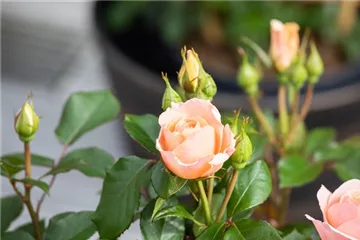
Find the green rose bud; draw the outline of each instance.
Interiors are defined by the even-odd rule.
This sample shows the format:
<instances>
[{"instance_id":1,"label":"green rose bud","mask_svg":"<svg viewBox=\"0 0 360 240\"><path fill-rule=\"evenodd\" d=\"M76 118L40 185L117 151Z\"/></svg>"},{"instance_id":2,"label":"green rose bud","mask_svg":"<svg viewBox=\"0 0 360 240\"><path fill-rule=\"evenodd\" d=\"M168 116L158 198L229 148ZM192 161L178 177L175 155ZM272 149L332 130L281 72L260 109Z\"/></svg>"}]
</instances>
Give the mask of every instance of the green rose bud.
<instances>
[{"instance_id":1,"label":"green rose bud","mask_svg":"<svg viewBox=\"0 0 360 240\"><path fill-rule=\"evenodd\" d=\"M313 84L317 83L324 71L324 65L321 57L318 51L314 42L312 42L310 47L311 49L310 54L307 60L306 65L307 70L309 75L309 81L312 85Z\"/></svg>"},{"instance_id":2,"label":"green rose bud","mask_svg":"<svg viewBox=\"0 0 360 240\"><path fill-rule=\"evenodd\" d=\"M162 107L164 111L168 108L172 106L171 105L172 102L177 103L182 102L182 100L180 96L171 86L169 82L168 78L166 74L162 73L162 77L165 82L166 86L162 100Z\"/></svg>"},{"instance_id":3,"label":"green rose bud","mask_svg":"<svg viewBox=\"0 0 360 240\"><path fill-rule=\"evenodd\" d=\"M39 118L35 112L34 109L33 104L30 97L29 98L23 105L17 114L16 114L14 123L15 129L21 141L25 142L29 142L33 139L38 128L39 122Z\"/></svg>"},{"instance_id":4,"label":"green rose bud","mask_svg":"<svg viewBox=\"0 0 360 240\"><path fill-rule=\"evenodd\" d=\"M260 75L256 68L252 65L250 64L246 55L244 55L242 64L239 69L237 76L237 82L238 84L247 94L251 95L255 95L258 91L258 84L260 80Z\"/></svg>"},{"instance_id":5,"label":"green rose bud","mask_svg":"<svg viewBox=\"0 0 360 240\"><path fill-rule=\"evenodd\" d=\"M244 125L248 122L245 120L246 121L243 125L240 133L237 139L235 151L231 157L231 163L234 168L238 170L243 168L252 155L253 151L253 149L251 141L248 135L246 134Z\"/></svg>"},{"instance_id":6,"label":"green rose bud","mask_svg":"<svg viewBox=\"0 0 360 240\"><path fill-rule=\"evenodd\" d=\"M214 80L213 79L209 74L204 71L200 75L200 81L201 91L208 99L212 99L215 95L217 92L217 87ZM203 83L205 84L202 84Z\"/></svg>"},{"instance_id":7,"label":"green rose bud","mask_svg":"<svg viewBox=\"0 0 360 240\"><path fill-rule=\"evenodd\" d=\"M304 65L300 63L299 63L295 65L291 73L291 81L293 85L294 85L296 89L301 89L304 84L306 81L308 77L308 73Z\"/></svg>"}]
</instances>

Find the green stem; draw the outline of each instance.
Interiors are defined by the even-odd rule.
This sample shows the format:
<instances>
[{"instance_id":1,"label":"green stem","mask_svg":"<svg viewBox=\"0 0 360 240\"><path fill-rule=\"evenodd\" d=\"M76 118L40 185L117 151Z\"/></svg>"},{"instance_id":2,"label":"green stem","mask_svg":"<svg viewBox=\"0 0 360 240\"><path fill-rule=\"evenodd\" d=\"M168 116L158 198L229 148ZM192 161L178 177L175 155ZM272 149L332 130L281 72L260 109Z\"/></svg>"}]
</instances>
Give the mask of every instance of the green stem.
<instances>
[{"instance_id":1,"label":"green stem","mask_svg":"<svg viewBox=\"0 0 360 240\"><path fill-rule=\"evenodd\" d=\"M251 96L249 96L249 101L254 112L257 118L264 130L268 138L271 143L275 144L276 141L274 136L274 132L272 127L265 116L260 107L256 98L257 97Z\"/></svg>"},{"instance_id":2,"label":"green stem","mask_svg":"<svg viewBox=\"0 0 360 240\"><path fill-rule=\"evenodd\" d=\"M207 225L209 225L211 222L211 218L209 205L208 200L206 196L205 190L203 184L201 180L199 180L198 179L197 184L199 190L200 196L204 210L205 214L205 220Z\"/></svg>"},{"instance_id":3,"label":"green stem","mask_svg":"<svg viewBox=\"0 0 360 240\"><path fill-rule=\"evenodd\" d=\"M213 197L214 182L214 176L210 176L211 178L209 179L208 188L208 202L211 207L212 195Z\"/></svg>"},{"instance_id":4,"label":"green stem","mask_svg":"<svg viewBox=\"0 0 360 240\"><path fill-rule=\"evenodd\" d=\"M287 108L286 101L286 88L284 84L282 84L279 86L278 93L278 103L279 111L280 129L281 133L283 137L285 137L287 133L289 128L289 124Z\"/></svg>"},{"instance_id":5,"label":"green stem","mask_svg":"<svg viewBox=\"0 0 360 240\"><path fill-rule=\"evenodd\" d=\"M223 215L225 211L227 205L229 201L233 191L234 190L238 175L239 171L239 170L234 169L233 175L229 185L228 186L224 200L218 213L216 220L216 222L220 222Z\"/></svg>"}]
</instances>

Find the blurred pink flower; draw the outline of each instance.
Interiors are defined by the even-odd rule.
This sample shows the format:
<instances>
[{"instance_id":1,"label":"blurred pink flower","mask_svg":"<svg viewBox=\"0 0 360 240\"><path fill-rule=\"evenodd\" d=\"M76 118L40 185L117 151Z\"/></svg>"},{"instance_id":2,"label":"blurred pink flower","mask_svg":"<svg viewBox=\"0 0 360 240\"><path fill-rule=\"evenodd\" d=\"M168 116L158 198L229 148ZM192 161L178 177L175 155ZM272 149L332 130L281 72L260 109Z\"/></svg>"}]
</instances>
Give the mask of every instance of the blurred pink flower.
<instances>
[{"instance_id":1,"label":"blurred pink flower","mask_svg":"<svg viewBox=\"0 0 360 240\"><path fill-rule=\"evenodd\" d=\"M318 191L317 196L322 213L324 222L314 219L306 214L305 216L312 221L316 228L322 240L360 240L360 180L354 179L344 183L332 193L325 187L321 186L320 190Z\"/></svg>"}]
</instances>

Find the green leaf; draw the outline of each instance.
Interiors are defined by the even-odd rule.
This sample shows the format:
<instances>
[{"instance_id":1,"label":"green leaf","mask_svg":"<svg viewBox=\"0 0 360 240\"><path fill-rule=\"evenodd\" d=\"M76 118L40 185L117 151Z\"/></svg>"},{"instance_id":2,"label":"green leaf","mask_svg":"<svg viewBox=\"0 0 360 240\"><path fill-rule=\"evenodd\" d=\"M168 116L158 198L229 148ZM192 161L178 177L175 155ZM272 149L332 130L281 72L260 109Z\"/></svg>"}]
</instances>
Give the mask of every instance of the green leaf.
<instances>
[{"instance_id":1,"label":"green leaf","mask_svg":"<svg viewBox=\"0 0 360 240\"><path fill-rule=\"evenodd\" d=\"M11 195L13 196L8 196L1 198L1 234L5 232L9 227L14 220L18 218L21 213L23 209L23 204L20 198L16 195Z\"/></svg>"},{"instance_id":2,"label":"green leaf","mask_svg":"<svg viewBox=\"0 0 360 240\"><path fill-rule=\"evenodd\" d=\"M33 223L31 222L24 224L18 227L15 231L26 232L28 233L35 238L36 236L35 229L34 231ZM45 229L45 220L41 220L39 221L40 229L41 233L44 233Z\"/></svg>"},{"instance_id":3,"label":"green leaf","mask_svg":"<svg viewBox=\"0 0 360 240\"><path fill-rule=\"evenodd\" d=\"M293 230L292 232L284 237L283 240L307 240L309 239L305 236L301 234L296 230Z\"/></svg>"},{"instance_id":4,"label":"green leaf","mask_svg":"<svg viewBox=\"0 0 360 240\"><path fill-rule=\"evenodd\" d=\"M96 227L91 220L93 213L92 211L81 211L83 212L61 214L60 217L57 215L55 220L50 220L50 223L45 235L45 240L81 240L90 238L96 231Z\"/></svg>"},{"instance_id":5,"label":"green leaf","mask_svg":"<svg viewBox=\"0 0 360 240\"><path fill-rule=\"evenodd\" d=\"M156 146L156 138L158 137L160 129L157 118L153 115L149 114L139 116L135 115L127 114L126 113L124 121L124 126L126 130L131 137L145 148L150 151L154 153L158 153Z\"/></svg>"},{"instance_id":6,"label":"green leaf","mask_svg":"<svg viewBox=\"0 0 360 240\"><path fill-rule=\"evenodd\" d=\"M105 123L115 119L120 114L120 103L112 93L110 90L102 90L98 91L80 92L72 94L65 104L62 114L60 122L55 131L58 138L63 145L70 145L87 132Z\"/></svg>"},{"instance_id":7,"label":"green leaf","mask_svg":"<svg viewBox=\"0 0 360 240\"><path fill-rule=\"evenodd\" d=\"M335 140L336 131L332 128L317 128L311 131L310 131L306 141L305 152L307 155L315 151L318 151L325 148L329 146L329 144Z\"/></svg>"},{"instance_id":8,"label":"green leaf","mask_svg":"<svg viewBox=\"0 0 360 240\"><path fill-rule=\"evenodd\" d=\"M24 170L24 166L19 167L8 162L8 161L1 159L0 158L1 175L5 177L11 177L16 174L23 170Z\"/></svg>"},{"instance_id":9,"label":"green leaf","mask_svg":"<svg viewBox=\"0 0 360 240\"><path fill-rule=\"evenodd\" d=\"M337 174L341 180L346 181L352 179L359 179L360 177L360 163L359 165L360 157L360 150L358 149L352 153L348 158L342 161L335 164L334 169Z\"/></svg>"},{"instance_id":10,"label":"green leaf","mask_svg":"<svg viewBox=\"0 0 360 240\"><path fill-rule=\"evenodd\" d=\"M170 206L163 208L157 212L154 216L153 220L155 221L168 217L174 217L185 218L190 220L199 225L203 225L203 223L201 223L194 218L194 216L189 213L183 206L179 205L174 205L176 206Z\"/></svg>"},{"instance_id":11,"label":"green leaf","mask_svg":"<svg viewBox=\"0 0 360 240\"><path fill-rule=\"evenodd\" d=\"M35 240L29 233L21 231L15 231L11 232L8 232L4 233L1 237L2 240Z\"/></svg>"},{"instance_id":12,"label":"green leaf","mask_svg":"<svg viewBox=\"0 0 360 240\"><path fill-rule=\"evenodd\" d=\"M254 207L262 203L267 199L271 192L272 186L271 182L271 178L268 167L264 161L257 161L253 163L240 170L238 176L237 181L235 187L228 204L227 209L228 217L236 215L237 212L243 211Z\"/></svg>"},{"instance_id":13,"label":"green leaf","mask_svg":"<svg viewBox=\"0 0 360 240\"><path fill-rule=\"evenodd\" d=\"M154 198L144 209L141 214L140 222L140 226L142 234L144 240L174 240L181 240L184 238L185 230L185 223L184 219L175 217L170 217L156 221L152 221L152 214L156 207L157 202Z\"/></svg>"},{"instance_id":14,"label":"green leaf","mask_svg":"<svg viewBox=\"0 0 360 240\"><path fill-rule=\"evenodd\" d=\"M30 184L32 186L38 187L39 188L44 191L44 192L48 194L49 192L49 187L47 183L40 180L30 179L31 178L26 178L24 179L13 179L17 182L20 182Z\"/></svg>"},{"instance_id":15,"label":"green leaf","mask_svg":"<svg viewBox=\"0 0 360 240\"><path fill-rule=\"evenodd\" d=\"M103 185L103 189L100 200L93 218L98 230L100 237L106 239L113 239L121 235L130 225L136 210L139 206L140 188L144 180L150 178L151 171L149 171L149 168L152 163L151 161L134 156L127 156L119 159L107 173Z\"/></svg>"},{"instance_id":16,"label":"green leaf","mask_svg":"<svg viewBox=\"0 0 360 240\"><path fill-rule=\"evenodd\" d=\"M343 144L333 144L326 148L315 152L313 157L313 161L315 162L336 161L341 161L345 160L346 161L356 150L356 148L345 143L341 143Z\"/></svg>"},{"instance_id":17,"label":"green leaf","mask_svg":"<svg viewBox=\"0 0 360 240\"><path fill-rule=\"evenodd\" d=\"M323 163L311 163L309 162L301 156L297 155L289 155L279 159L278 166L280 178L280 187L295 187L303 185L312 181L316 179L321 173L323 169Z\"/></svg>"},{"instance_id":18,"label":"green leaf","mask_svg":"<svg viewBox=\"0 0 360 240\"><path fill-rule=\"evenodd\" d=\"M155 214L160 210L163 205L164 205L165 201L163 198L159 197L156 200L155 204L154 205L152 214L151 219L153 219Z\"/></svg>"},{"instance_id":19,"label":"green leaf","mask_svg":"<svg viewBox=\"0 0 360 240\"><path fill-rule=\"evenodd\" d=\"M196 210L195 210L193 214L195 219L200 222L205 224L201 226L193 224L193 231L195 235L196 236L200 235L201 232L206 228L205 223L205 215L202 201L200 200L199 204ZM213 194L213 195L210 208L211 210L211 219L214 221L216 219L218 211L220 210L221 205L224 200L224 193L215 193L217 194ZM223 215L223 220L227 219L226 218L226 214Z\"/></svg>"},{"instance_id":20,"label":"green leaf","mask_svg":"<svg viewBox=\"0 0 360 240\"><path fill-rule=\"evenodd\" d=\"M7 172L9 172L11 176L12 176L25 169L24 153L13 153L11 154L7 154L1 157L1 173L3 176L7 176ZM41 155L35 154L31 154L32 165L44 167L52 167L53 165L53 159Z\"/></svg>"},{"instance_id":21,"label":"green leaf","mask_svg":"<svg viewBox=\"0 0 360 240\"><path fill-rule=\"evenodd\" d=\"M91 148L86 148L75 150L69 153L63 158L61 160L58 165L47 174L47 175L67 172L73 170L77 170L89 177L95 177L104 178L107 170L109 170L114 163L113 157L108 153L96 147L89 147Z\"/></svg>"},{"instance_id":22,"label":"green leaf","mask_svg":"<svg viewBox=\"0 0 360 240\"><path fill-rule=\"evenodd\" d=\"M236 225L237 224L232 224L232 225L226 232L224 236L224 239L222 240L230 240L234 239L241 240L246 240L242 234L241 232Z\"/></svg>"},{"instance_id":23,"label":"green leaf","mask_svg":"<svg viewBox=\"0 0 360 240\"><path fill-rule=\"evenodd\" d=\"M281 240L281 238L277 231L277 230L270 226L267 222L263 221L257 221L248 219L244 219L233 223L233 225L228 231L231 231L230 232L228 237L227 234L229 232L226 232L224 239L238 239L236 238L229 238L229 237L234 236L237 236L232 234L238 234L240 237L240 233L243 237L243 239L250 240L268 239L275 240ZM233 230L229 230L233 228L235 228Z\"/></svg>"},{"instance_id":24,"label":"green leaf","mask_svg":"<svg viewBox=\"0 0 360 240\"><path fill-rule=\"evenodd\" d=\"M152 174L151 181L154 188L156 192L160 197L165 199L179 191L186 184L187 180L171 175L165 168L162 162L158 162L156 165Z\"/></svg>"},{"instance_id":25,"label":"green leaf","mask_svg":"<svg viewBox=\"0 0 360 240\"><path fill-rule=\"evenodd\" d=\"M200 235L197 239L198 240L216 240L223 239L223 237L225 229L225 223L216 223L211 226L205 229Z\"/></svg>"},{"instance_id":26,"label":"green leaf","mask_svg":"<svg viewBox=\"0 0 360 240\"><path fill-rule=\"evenodd\" d=\"M289 224L284 228L281 229L281 231L285 236L290 234L293 232L297 232L306 237L308 238L306 239L316 240L320 240L320 239L316 230L314 226L311 222L305 222L303 223L297 223Z\"/></svg>"}]
</instances>

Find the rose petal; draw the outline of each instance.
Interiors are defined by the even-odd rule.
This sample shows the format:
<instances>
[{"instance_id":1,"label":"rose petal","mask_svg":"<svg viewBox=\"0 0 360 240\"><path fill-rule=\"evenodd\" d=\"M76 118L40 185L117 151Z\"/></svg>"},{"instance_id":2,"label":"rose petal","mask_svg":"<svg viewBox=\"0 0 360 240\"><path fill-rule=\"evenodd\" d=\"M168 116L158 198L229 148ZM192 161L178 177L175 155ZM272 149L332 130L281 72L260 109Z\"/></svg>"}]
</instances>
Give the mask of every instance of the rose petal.
<instances>
[{"instance_id":1,"label":"rose petal","mask_svg":"<svg viewBox=\"0 0 360 240\"><path fill-rule=\"evenodd\" d=\"M163 126L168 124L174 121L175 120L186 116L187 115L179 110L183 104L184 103L172 103L172 106L166 110L166 111L161 114L160 115L158 121L160 126Z\"/></svg>"},{"instance_id":2,"label":"rose petal","mask_svg":"<svg viewBox=\"0 0 360 240\"><path fill-rule=\"evenodd\" d=\"M340 201L341 197L346 194L346 192L353 190L359 190L360 188L360 180L356 179L352 179L343 183L340 187L336 189L330 197L328 201L328 205L330 206Z\"/></svg>"},{"instance_id":3,"label":"rose petal","mask_svg":"<svg viewBox=\"0 0 360 240\"><path fill-rule=\"evenodd\" d=\"M338 227L337 230L338 230L343 233L348 235L354 237L354 239L360 239L360 219L356 219L356 220L346 222Z\"/></svg>"},{"instance_id":4,"label":"rose petal","mask_svg":"<svg viewBox=\"0 0 360 240\"><path fill-rule=\"evenodd\" d=\"M333 230L328 224L315 219L308 215L305 215L305 216L308 220L312 221L319 235L322 240L347 240L349 239L342 234L341 234ZM354 240L353 238L352 240Z\"/></svg>"},{"instance_id":5,"label":"rose petal","mask_svg":"<svg viewBox=\"0 0 360 240\"><path fill-rule=\"evenodd\" d=\"M197 161L197 160L205 157L214 154L215 140L214 132L214 128L210 126L205 126L189 137L177 147L173 151L176 156L182 163L187 164L191 164Z\"/></svg>"},{"instance_id":6,"label":"rose petal","mask_svg":"<svg viewBox=\"0 0 360 240\"><path fill-rule=\"evenodd\" d=\"M159 144L157 144L157 148L160 151L171 151L181 144L182 140L181 135L177 136L169 131L169 130L165 128L161 128L159 136L157 140L158 143L159 141ZM160 147L159 149L158 147L159 145Z\"/></svg>"},{"instance_id":7,"label":"rose petal","mask_svg":"<svg viewBox=\"0 0 360 240\"><path fill-rule=\"evenodd\" d=\"M223 164L214 165L208 164L212 167L209 170L204 173L203 174L201 177L208 177L212 175L222 168Z\"/></svg>"},{"instance_id":8,"label":"rose petal","mask_svg":"<svg viewBox=\"0 0 360 240\"><path fill-rule=\"evenodd\" d=\"M331 195L331 193L325 186L321 185L321 187L317 193L317 198L319 202L320 208L323 214L324 221L327 222L326 214L325 214L327 207L328 200Z\"/></svg>"},{"instance_id":9,"label":"rose petal","mask_svg":"<svg viewBox=\"0 0 360 240\"><path fill-rule=\"evenodd\" d=\"M180 177L186 179L196 179L202 177L207 171L211 169L211 165L207 163L213 158L213 155L200 159L194 163L189 165L184 165L172 152L168 152L164 151L165 152L161 152L162 159L164 163L164 164L171 172Z\"/></svg>"},{"instance_id":10,"label":"rose petal","mask_svg":"<svg viewBox=\"0 0 360 240\"><path fill-rule=\"evenodd\" d=\"M234 136L228 124L226 124L224 128L222 141L222 145L220 151L220 152L224 153L229 148L233 148L235 151L235 141ZM230 156L232 154L231 152Z\"/></svg>"},{"instance_id":11,"label":"rose petal","mask_svg":"<svg viewBox=\"0 0 360 240\"><path fill-rule=\"evenodd\" d=\"M351 220L360 219L360 208L358 208L355 204L351 203L337 203L335 204L330 206L327 210L327 222L332 226L336 228L344 223L349 221ZM359 228L360 230L360 226L359 224Z\"/></svg>"},{"instance_id":12,"label":"rose petal","mask_svg":"<svg viewBox=\"0 0 360 240\"><path fill-rule=\"evenodd\" d=\"M196 98L194 98L189 100L180 106L180 111L185 113L189 116L199 116L205 119L208 123L210 125L214 127L221 125L221 116L217 108L208 100L204 100Z\"/></svg>"}]
</instances>

